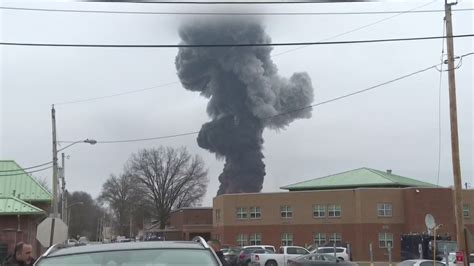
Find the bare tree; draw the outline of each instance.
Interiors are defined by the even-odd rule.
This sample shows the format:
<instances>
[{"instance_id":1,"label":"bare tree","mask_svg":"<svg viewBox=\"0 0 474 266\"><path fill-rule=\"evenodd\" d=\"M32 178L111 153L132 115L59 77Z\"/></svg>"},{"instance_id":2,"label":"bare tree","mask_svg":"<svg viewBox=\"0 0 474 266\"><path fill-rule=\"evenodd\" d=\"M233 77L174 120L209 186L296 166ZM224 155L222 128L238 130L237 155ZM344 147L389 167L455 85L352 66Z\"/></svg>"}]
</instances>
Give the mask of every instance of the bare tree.
<instances>
[{"instance_id":1,"label":"bare tree","mask_svg":"<svg viewBox=\"0 0 474 266\"><path fill-rule=\"evenodd\" d=\"M142 192L141 192L138 180L128 173L125 173L118 176L112 174L103 185L101 193L98 199L100 203L107 203L117 218L118 224L118 231L120 235L125 235L129 236L130 232L129 222L132 215L137 214L145 210L146 204L142 199Z\"/></svg>"},{"instance_id":2,"label":"bare tree","mask_svg":"<svg viewBox=\"0 0 474 266\"><path fill-rule=\"evenodd\" d=\"M178 208L194 206L202 201L202 198L206 193L208 181L207 175L207 171L204 167L204 162L198 155L191 156L184 147L176 149L169 147L160 146L160 148L144 149L132 155L128 163L127 168L130 174L134 176L143 186L143 193L145 197L153 203L153 213L160 223L160 228L164 229L169 219L171 211Z\"/></svg>"},{"instance_id":3,"label":"bare tree","mask_svg":"<svg viewBox=\"0 0 474 266\"><path fill-rule=\"evenodd\" d=\"M39 184L49 192L53 192L52 191L50 187L49 183L45 177L43 177L33 176L33 177L38 183Z\"/></svg>"}]
</instances>

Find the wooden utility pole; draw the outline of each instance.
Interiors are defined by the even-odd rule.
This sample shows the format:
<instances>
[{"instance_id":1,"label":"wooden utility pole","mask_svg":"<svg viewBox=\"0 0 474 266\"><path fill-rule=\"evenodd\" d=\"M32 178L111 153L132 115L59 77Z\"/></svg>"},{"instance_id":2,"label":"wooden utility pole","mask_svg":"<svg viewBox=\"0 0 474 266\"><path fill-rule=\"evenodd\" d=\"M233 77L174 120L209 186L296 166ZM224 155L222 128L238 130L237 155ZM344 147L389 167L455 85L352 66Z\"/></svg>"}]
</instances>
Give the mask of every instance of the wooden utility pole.
<instances>
[{"instance_id":1,"label":"wooden utility pole","mask_svg":"<svg viewBox=\"0 0 474 266\"><path fill-rule=\"evenodd\" d=\"M52 146L53 164L53 179L52 186L53 192L52 211L53 217L56 218L58 217L58 167L57 148L56 127L56 118L54 106L53 104L51 111L52 119L52 142L53 148Z\"/></svg>"},{"instance_id":2,"label":"wooden utility pole","mask_svg":"<svg viewBox=\"0 0 474 266\"><path fill-rule=\"evenodd\" d=\"M62 153L62 157L61 176L61 218L64 222L66 218L65 219L66 200L65 185L65 155L66 154Z\"/></svg>"},{"instance_id":3,"label":"wooden utility pole","mask_svg":"<svg viewBox=\"0 0 474 266\"><path fill-rule=\"evenodd\" d=\"M459 142L458 131L457 115L456 94L454 56L453 31L451 11L451 6L452 4L445 0L445 18L447 38L446 39L447 44L448 64L449 93L450 113L451 137L452 159L454 186L454 194L456 226L456 233L458 250L464 253L464 265L468 266L468 251L466 248L466 240L464 230L463 203L462 202L462 186L460 162Z\"/></svg>"}]
</instances>

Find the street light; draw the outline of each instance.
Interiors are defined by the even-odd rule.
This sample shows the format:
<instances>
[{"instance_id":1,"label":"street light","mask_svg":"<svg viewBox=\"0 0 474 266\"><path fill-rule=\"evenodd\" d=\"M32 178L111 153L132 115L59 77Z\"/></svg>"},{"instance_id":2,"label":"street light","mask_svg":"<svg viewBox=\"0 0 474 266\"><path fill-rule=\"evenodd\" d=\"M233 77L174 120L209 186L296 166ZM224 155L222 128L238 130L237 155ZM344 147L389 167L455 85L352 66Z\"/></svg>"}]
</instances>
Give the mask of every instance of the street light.
<instances>
[{"instance_id":1,"label":"street light","mask_svg":"<svg viewBox=\"0 0 474 266\"><path fill-rule=\"evenodd\" d=\"M53 216L56 218L58 215L58 191L57 184L59 183L58 176L58 153L76 144L81 143L87 143L93 145L97 144L97 141L93 139L88 139L77 141L74 142L58 150L56 144L57 144L55 131L54 129L53 140L53 209ZM55 125L54 121L52 125Z\"/></svg>"},{"instance_id":2,"label":"street light","mask_svg":"<svg viewBox=\"0 0 474 266\"><path fill-rule=\"evenodd\" d=\"M77 205L82 205L85 203L83 202L77 202L73 203L67 206L67 224L69 230L70 216L70 208Z\"/></svg>"},{"instance_id":3,"label":"street light","mask_svg":"<svg viewBox=\"0 0 474 266\"><path fill-rule=\"evenodd\" d=\"M82 140L73 142L70 144L58 150L57 151L58 154L59 152L64 150L76 144L81 143L87 143L93 145L97 144L97 141L93 139L84 139L86 140Z\"/></svg>"}]
</instances>

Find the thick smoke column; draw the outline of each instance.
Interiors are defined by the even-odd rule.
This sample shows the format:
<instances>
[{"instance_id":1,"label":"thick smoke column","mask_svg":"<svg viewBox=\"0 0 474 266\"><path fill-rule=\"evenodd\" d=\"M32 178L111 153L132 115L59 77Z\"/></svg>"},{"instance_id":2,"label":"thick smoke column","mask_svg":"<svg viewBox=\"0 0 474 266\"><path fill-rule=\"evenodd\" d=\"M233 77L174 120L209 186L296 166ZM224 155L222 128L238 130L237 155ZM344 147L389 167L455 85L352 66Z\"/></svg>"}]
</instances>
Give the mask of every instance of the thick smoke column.
<instances>
[{"instance_id":1,"label":"thick smoke column","mask_svg":"<svg viewBox=\"0 0 474 266\"><path fill-rule=\"evenodd\" d=\"M265 174L262 149L263 140L262 135L265 127L276 129L286 128L294 119L311 117L311 109L289 112L311 104L313 100L313 90L310 78L306 73L294 73L290 79L279 77L277 68L270 58L272 47L201 47L199 48L180 48L176 60L177 73L184 87L192 91L199 91L204 96L210 99L206 109L212 120L203 125L197 139L199 146L214 153L221 158L225 158L225 166L219 177L221 183L217 195L223 194L261 191ZM222 44L245 43L271 43L270 38L259 21L228 20L208 21L209 20L184 24L179 32L183 44Z\"/></svg>"}]
</instances>

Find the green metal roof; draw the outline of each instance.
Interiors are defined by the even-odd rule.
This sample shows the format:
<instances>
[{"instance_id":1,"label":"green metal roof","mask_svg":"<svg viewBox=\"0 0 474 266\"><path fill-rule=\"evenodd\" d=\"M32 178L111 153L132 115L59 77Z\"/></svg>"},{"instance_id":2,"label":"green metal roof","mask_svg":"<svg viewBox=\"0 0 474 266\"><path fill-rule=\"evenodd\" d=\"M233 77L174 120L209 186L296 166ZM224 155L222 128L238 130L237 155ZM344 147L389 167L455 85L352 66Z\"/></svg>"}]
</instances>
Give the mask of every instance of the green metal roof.
<instances>
[{"instance_id":1,"label":"green metal roof","mask_svg":"<svg viewBox=\"0 0 474 266\"><path fill-rule=\"evenodd\" d=\"M280 188L292 191L311 190L320 190L328 189L349 188L372 187L438 187L435 185L410 178L401 176L386 172L364 167L357 169L336 174L314 179L293 184L282 187Z\"/></svg>"},{"instance_id":2,"label":"green metal roof","mask_svg":"<svg viewBox=\"0 0 474 266\"><path fill-rule=\"evenodd\" d=\"M3 215L34 215L43 214L46 212L45 211L39 208L14 197L0 197L0 216Z\"/></svg>"},{"instance_id":3,"label":"green metal roof","mask_svg":"<svg viewBox=\"0 0 474 266\"><path fill-rule=\"evenodd\" d=\"M11 160L0 160L0 197L8 197L13 196L22 200L29 201L50 201L52 197L51 193L42 186L33 178L24 171L15 161ZM12 170L19 170L17 171L10 171Z\"/></svg>"}]
</instances>

